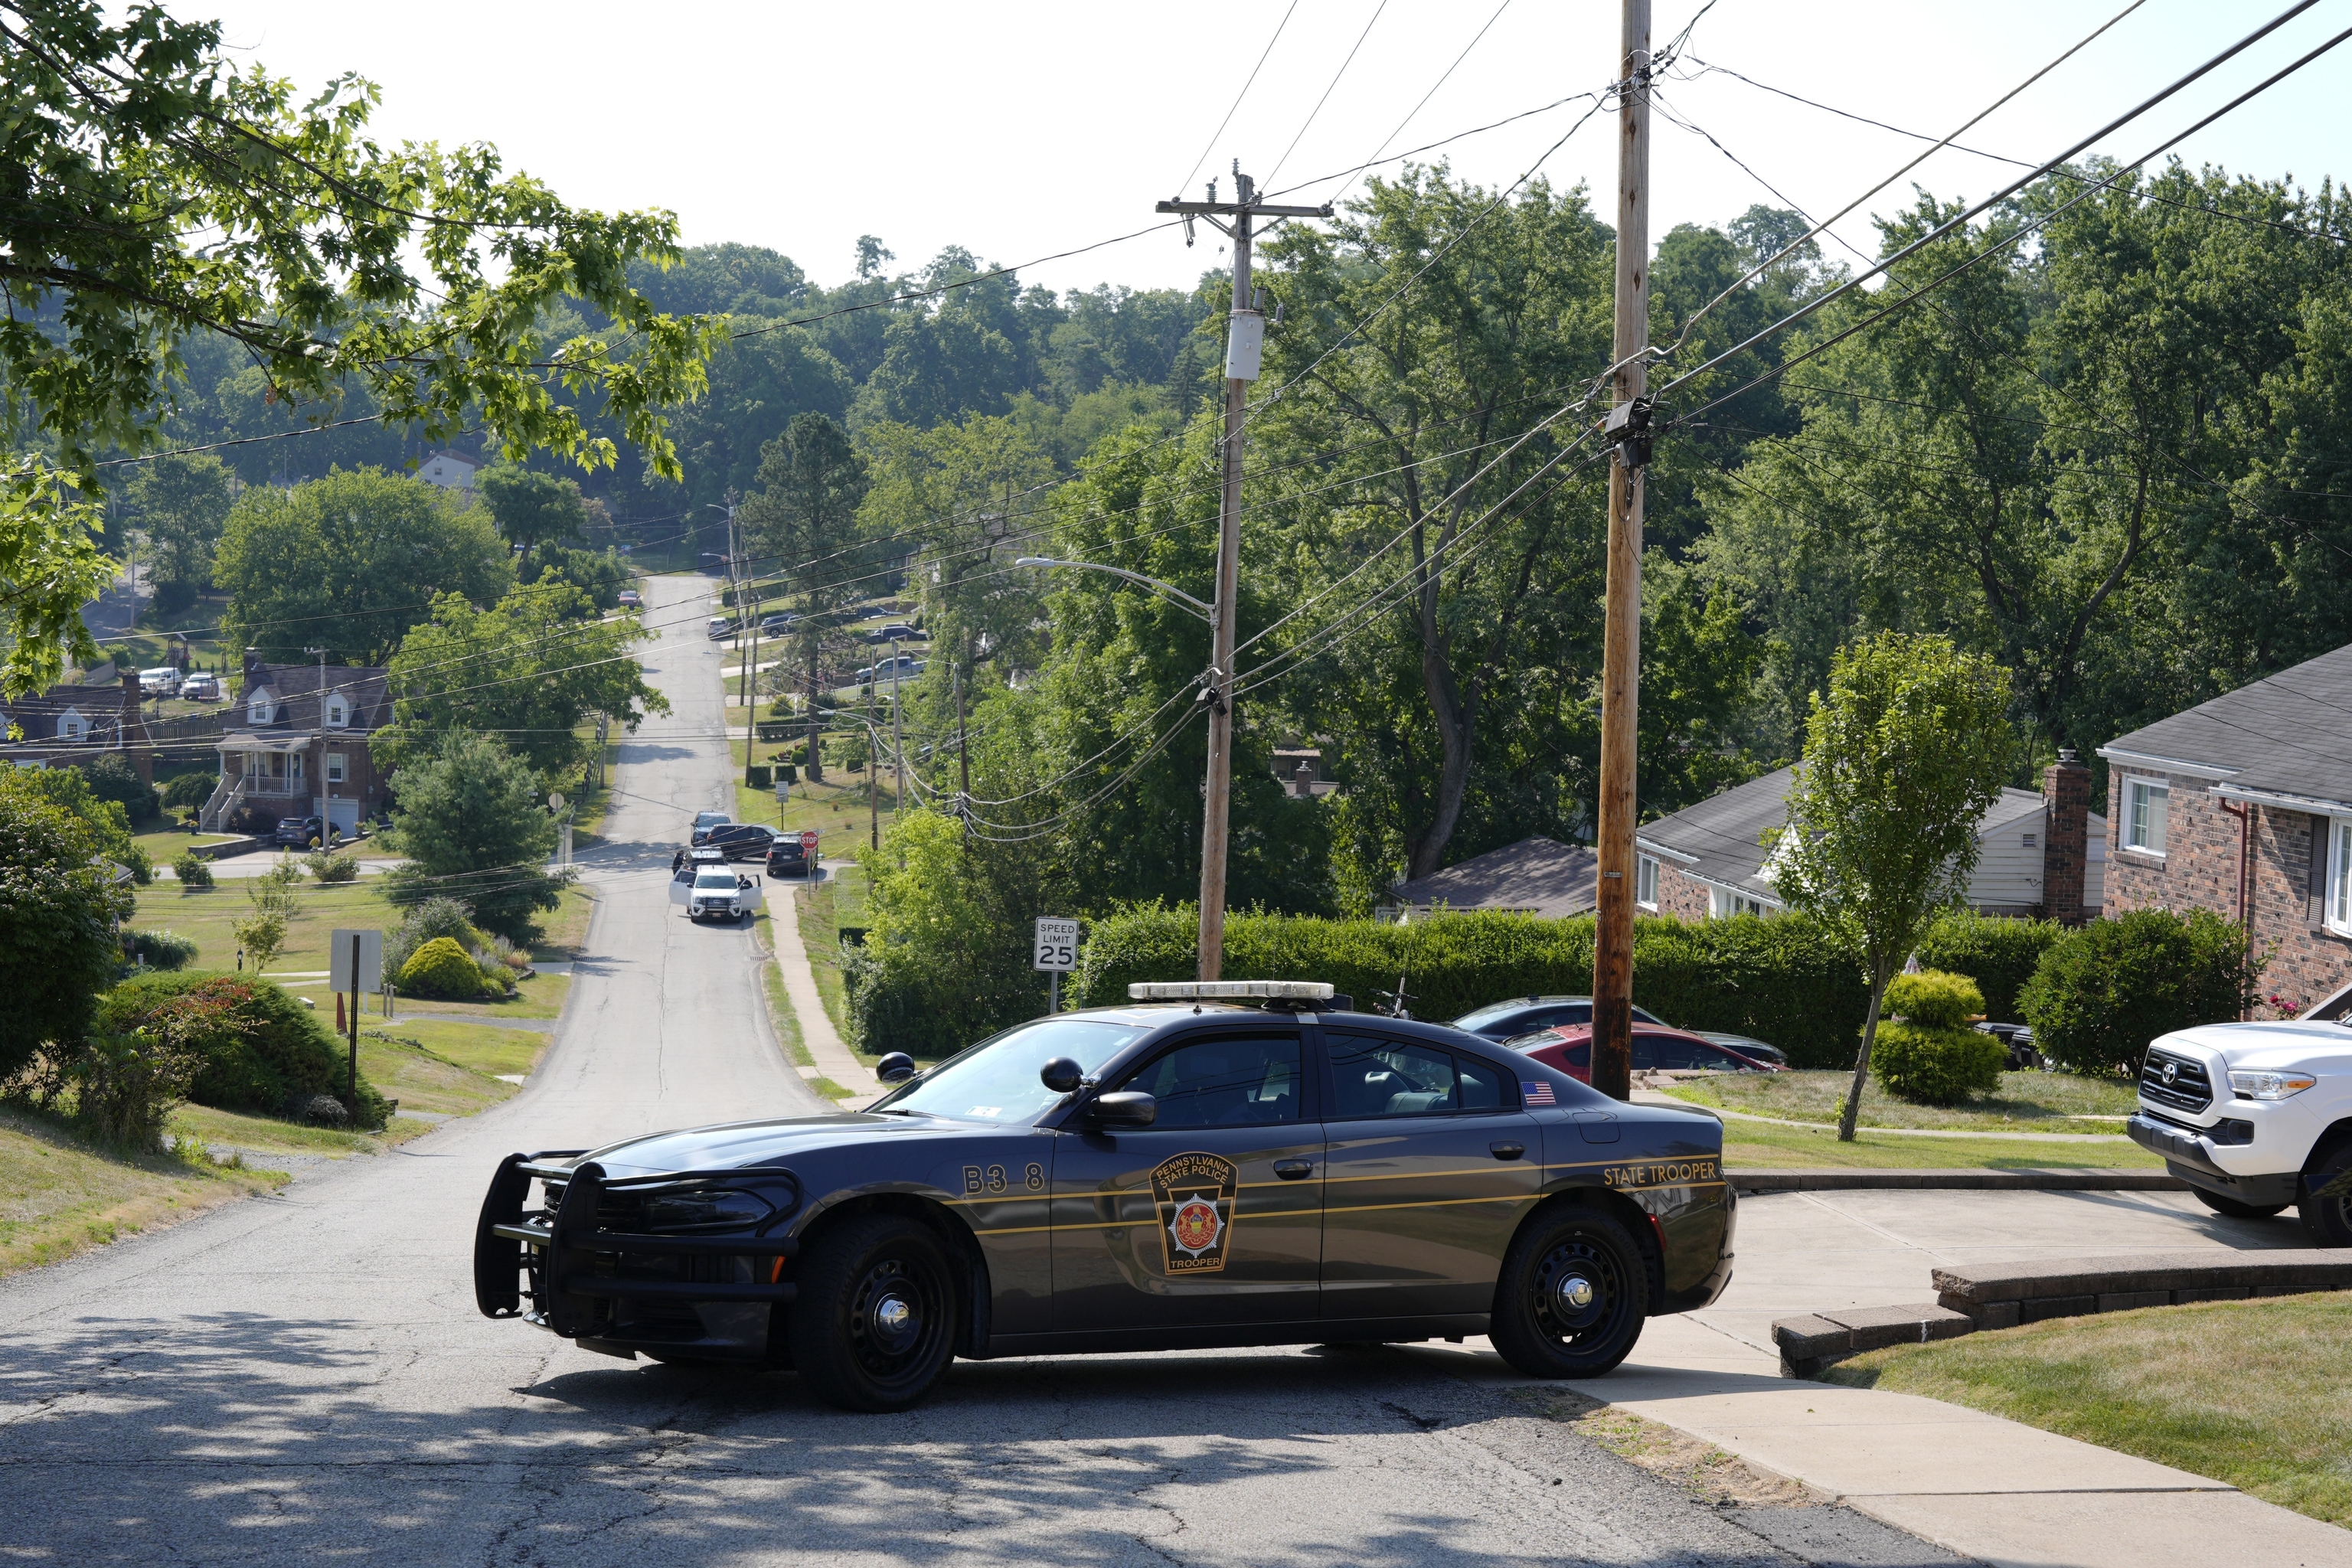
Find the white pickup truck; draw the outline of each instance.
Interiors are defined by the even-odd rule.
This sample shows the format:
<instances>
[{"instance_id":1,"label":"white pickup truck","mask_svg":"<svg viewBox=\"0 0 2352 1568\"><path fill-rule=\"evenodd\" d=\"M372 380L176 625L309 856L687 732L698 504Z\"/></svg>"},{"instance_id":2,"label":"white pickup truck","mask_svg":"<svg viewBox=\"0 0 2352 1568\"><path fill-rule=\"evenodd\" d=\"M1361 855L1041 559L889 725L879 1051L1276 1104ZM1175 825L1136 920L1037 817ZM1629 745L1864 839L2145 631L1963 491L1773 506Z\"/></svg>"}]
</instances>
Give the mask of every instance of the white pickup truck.
<instances>
[{"instance_id":1,"label":"white pickup truck","mask_svg":"<svg viewBox=\"0 0 2352 1568\"><path fill-rule=\"evenodd\" d=\"M2291 1020L2200 1026L2160 1037L2147 1050L2139 1079L2137 1110L2126 1127L2133 1141L2163 1157L2171 1173L2186 1180L2208 1207L2236 1217L2268 1217L2294 1205L2315 1246L2352 1247L2352 986Z\"/></svg>"}]
</instances>

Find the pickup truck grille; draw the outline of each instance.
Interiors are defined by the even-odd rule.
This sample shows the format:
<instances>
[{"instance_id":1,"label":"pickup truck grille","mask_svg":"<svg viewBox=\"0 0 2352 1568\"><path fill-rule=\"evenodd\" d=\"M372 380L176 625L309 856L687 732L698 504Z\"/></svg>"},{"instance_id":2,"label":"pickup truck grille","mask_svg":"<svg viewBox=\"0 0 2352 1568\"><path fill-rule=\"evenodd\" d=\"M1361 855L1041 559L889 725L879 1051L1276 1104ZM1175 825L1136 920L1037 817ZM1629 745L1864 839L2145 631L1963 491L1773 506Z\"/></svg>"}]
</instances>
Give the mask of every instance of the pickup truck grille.
<instances>
[{"instance_id":1,"label":"pickup truck grille","mask_svg":"<svg viewBox=\"0 0 2352 1568\"><path fill-rule=\"evenodd\" d=\"M2204 1066L2195 1060L2168 1053L2150 1050L2144 1064L2137 1087L2142 1100L2177 1110L2200 1113L2212 1104L2212 1088Z\"/></svg>"}]
</instances>

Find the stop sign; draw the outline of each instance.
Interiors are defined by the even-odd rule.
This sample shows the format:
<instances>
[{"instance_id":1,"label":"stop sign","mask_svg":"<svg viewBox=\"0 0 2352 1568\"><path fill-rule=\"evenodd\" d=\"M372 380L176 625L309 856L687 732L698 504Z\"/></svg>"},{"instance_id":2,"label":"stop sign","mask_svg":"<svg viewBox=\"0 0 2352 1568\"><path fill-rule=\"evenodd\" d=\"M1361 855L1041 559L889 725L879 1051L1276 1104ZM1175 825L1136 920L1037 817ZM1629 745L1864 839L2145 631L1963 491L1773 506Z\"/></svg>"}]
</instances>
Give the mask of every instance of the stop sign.
<instances>
[{"instance_id":1,"label":"stop sign","mask_svg":"<svg viewBox=\"0 0 2352 1568\"><path fill-rule=\"evenodd\" d=\"M819 835L816 830L812 829L803 831L800 836L800 843L805 852L814 852L818 846Z\"/></svg>"}]
</instances>

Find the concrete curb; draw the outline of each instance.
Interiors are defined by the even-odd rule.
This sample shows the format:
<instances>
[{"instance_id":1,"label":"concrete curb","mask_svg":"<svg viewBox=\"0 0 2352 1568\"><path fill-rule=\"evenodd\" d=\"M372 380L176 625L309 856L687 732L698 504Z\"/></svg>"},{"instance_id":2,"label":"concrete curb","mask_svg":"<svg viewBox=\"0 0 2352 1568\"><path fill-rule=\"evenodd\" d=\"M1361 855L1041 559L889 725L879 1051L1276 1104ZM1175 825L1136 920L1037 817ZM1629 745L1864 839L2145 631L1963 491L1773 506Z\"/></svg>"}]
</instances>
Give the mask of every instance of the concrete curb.
<instances>
[{"instance_id":1,"label":"concrete curb","mask_svg":"<svg viewBox=\"0 0 2352 1568\"><path fill-rule=\"evenodd\" d=\"M1853 1355L1897 1343L1926 1342L2058 1318L2159 1306L2352 1289L2352 1249L2305 1248L2225 1254L2220 1261L2205 1251L2118 1257L2093 1265L2072 1259L1999 1265L1977 1270L1937 1268L1930 1271L1939 1301L1916 1307L1828 1311L1774 1321L1772 1331L1785 1376L1808 1378Z\"/></svg>"},{"instance_id":2,"label":"concrete curb","mask_svg":"<svg viewBox=\"0 0 2352 1568\"><path fill-rule=\"evenodd\" d=\"M1734 1171L1727 1173L1728 1182L1742 1196L1771 1193L1866 1190L2108 1191L2188 1191L2189 1184L2162 1171L2075 1169L1977 1169L1915 1170L1832 1169L1822 1170Z\"/></svg>"}]
</instances>

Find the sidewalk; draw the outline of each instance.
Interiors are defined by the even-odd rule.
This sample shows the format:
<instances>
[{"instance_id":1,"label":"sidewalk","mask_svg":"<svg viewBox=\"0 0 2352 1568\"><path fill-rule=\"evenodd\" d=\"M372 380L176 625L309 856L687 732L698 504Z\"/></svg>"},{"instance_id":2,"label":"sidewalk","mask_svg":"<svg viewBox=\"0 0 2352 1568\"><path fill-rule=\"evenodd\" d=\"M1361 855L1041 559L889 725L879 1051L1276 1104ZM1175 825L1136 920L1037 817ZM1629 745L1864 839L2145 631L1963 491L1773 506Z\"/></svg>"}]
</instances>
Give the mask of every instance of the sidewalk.
<instances>
[{"instance_id":1,"label":"sidewalk","mask_svg":"<svg viewBox=\"0 0 2352 1568\"><path fill-rule=\"evenodd\" d=\"M858 1110L882 1092L884 1085L846 1048L825 1009L799 931L797 903L802 886L771 881L771 930L786 994L799 1023L802 1039L815 1065L801 1069L804 1077L822 1077L854 1091L852 1098L839 1102L842 1110Z\"/></svg>"}]
</instances>

